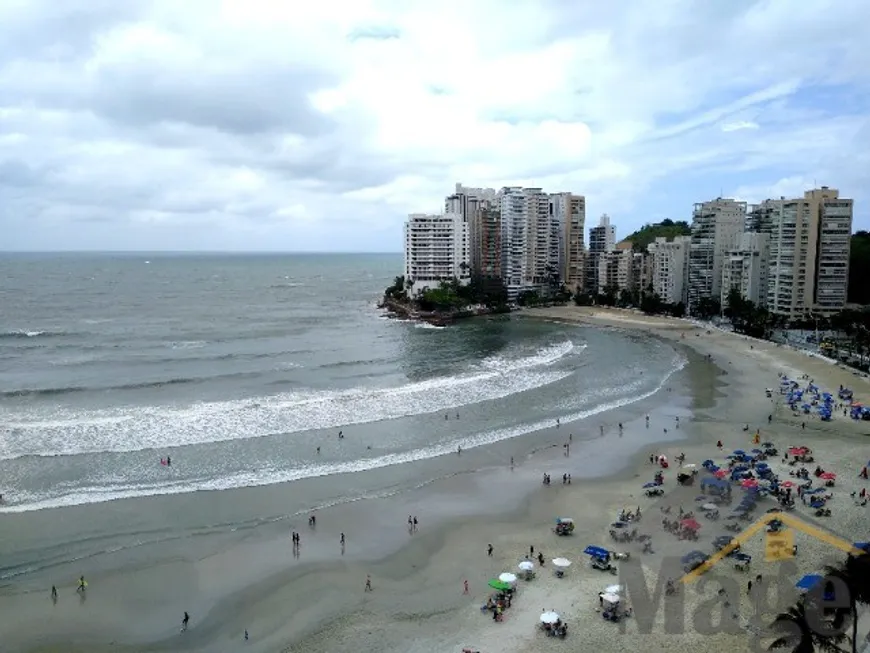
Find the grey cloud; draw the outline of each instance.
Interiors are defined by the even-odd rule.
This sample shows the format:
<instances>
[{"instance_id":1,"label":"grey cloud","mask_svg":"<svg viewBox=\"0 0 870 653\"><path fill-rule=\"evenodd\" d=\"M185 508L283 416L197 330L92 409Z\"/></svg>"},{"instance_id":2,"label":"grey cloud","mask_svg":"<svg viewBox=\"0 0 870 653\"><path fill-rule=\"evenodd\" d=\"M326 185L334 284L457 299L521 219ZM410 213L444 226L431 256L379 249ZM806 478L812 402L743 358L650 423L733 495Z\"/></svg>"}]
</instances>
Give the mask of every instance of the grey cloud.
<instances>
[{"instance_id":1,"label":"grey cloud","mask_svg":"<svg viewBox=\"0 0 870 653\"><path fill-rule=\"evenodd\" d=\"M359 27L350 32L347 39L351 41L368 40L388 40L401 38L402 33L397 27L388 25L373 25L369 26Z\"/></svg>"},{"instance_id":2,"label":"grey cloud","mask_svg":"<svg viewBox=\"0 0 870 653\"><path fill-rule=\"evenodd\" d=\"M0 8L0 25L3 37L0 41L0 63L18 59L48 59L56 62L82 57L90 51L94 37L112 25L135 19L151 4L146 0L70 0L62 2L55 0L29 0L21 3L11 2Z\"/></svg>"},{"instance_id":3,"label":"grey cloud","mask_svg":"<svg viewBox=\"0 0 870 653\"><path fill-rule=\"evenodd\" d=\"M285 69L269 71L240 71L236 73L200 74L193 71L184 76L174 76L163 71L120 71L107 74L101 78L93 96L82 100L93 102L92 108L97 114L123 124L141 126L163 122L177 122L242 134L252 134L282 130L305 135L323 134L332 127L331 121L311 107L307 99L309 92L328 85L334 80L312 71Z\"/></svg>"}]
</instances>

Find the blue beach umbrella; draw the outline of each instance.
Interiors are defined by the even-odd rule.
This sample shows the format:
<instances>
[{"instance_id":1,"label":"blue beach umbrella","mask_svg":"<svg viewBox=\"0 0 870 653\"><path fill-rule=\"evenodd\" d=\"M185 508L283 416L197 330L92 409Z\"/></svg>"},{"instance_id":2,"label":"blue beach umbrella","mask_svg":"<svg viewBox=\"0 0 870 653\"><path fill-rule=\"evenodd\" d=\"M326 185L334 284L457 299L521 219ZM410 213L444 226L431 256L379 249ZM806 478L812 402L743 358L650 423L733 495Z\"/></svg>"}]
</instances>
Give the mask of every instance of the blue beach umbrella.
<instances>
[{"instance_id":1,"label":"blue beach umbrella","mask_svg":"<svg viewBox=\"0 0 870 653\"><path fill-rule=\"evenodd\" d=\"M599 546L590 545L585 548L583 553L594 557L601 558L607 558L609 555L609 551Z\"/></svg>"},{"instance_id":2,"label":"blue beach umbrella","mask_svg":"<svg viewBox=\"0 0 870 653\"><path fill-rule=\"evenodd\" d=\"M648 482L642 486L644 489L649 488L655 487L659 487L659 484L654 482Z\"/></svg>"}]
</instances>

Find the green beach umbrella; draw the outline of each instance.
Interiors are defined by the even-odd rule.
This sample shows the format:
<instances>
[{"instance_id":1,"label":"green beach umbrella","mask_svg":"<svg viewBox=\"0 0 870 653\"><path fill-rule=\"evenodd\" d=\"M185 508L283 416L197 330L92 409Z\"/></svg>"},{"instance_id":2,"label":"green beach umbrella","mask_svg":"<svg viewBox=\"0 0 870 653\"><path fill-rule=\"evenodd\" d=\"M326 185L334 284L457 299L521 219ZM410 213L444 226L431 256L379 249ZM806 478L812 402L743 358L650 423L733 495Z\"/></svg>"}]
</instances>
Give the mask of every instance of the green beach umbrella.
<instances>
[{"instance_id":1,"label":"green beach umbrella","mask_svg":"<svg viewBox=\"0 0 870 653\"><path fill-rule=\"evenodd\" d=\"M511 584L503 582L497 579L493 579L489 581L488 586L496 590L505 591L511 589Z\"/></svg>"}]
</instances>

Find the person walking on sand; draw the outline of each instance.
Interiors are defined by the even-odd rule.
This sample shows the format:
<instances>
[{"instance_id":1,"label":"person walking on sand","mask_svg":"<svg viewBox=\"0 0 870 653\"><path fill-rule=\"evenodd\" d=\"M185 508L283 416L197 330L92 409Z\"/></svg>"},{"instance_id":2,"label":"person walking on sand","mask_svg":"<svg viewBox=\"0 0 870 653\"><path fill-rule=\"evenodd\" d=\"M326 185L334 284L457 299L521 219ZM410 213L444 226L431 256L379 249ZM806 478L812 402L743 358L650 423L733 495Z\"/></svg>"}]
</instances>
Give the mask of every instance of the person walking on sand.
<instances>
[{"instance_id":1,"label":"person walking on sand","mask_svg":"<svg viewBox=\"0 0 870 653\"><path fill-rule=\"evenodd\" d=\"M510 466L513 471L514 468L514 458L515 457L511 456L510 461Z\"/></svg>"},{"instance_id":2,"label":"person walking on sand","mask_svg":"<svg viewBox=\"0 0 870 653\"><path fill-rule=\"evenodd\" d=\"M413 531L416 532L418 528L418 520L416 516L414 516L413 519L412 523Z\"/></svg>"},{"instance_id":3,"label":"person walking on sand","mask_svg":"<svg viewBox=\"0 0 870 653\"><path fill-rule=\"evenodd\" d=\"M457 455L461 455L462 451L461 444L457 449Z\"/></svg>"},{"instance_id":4,"label":"person walking on sand","mask_svg":"<svg viewBox=\"0 0 870 653\"><path fill-rule=\"evenodd\" d=\"M249 634L246 628L244 632L244 637L245 641L248 641L249 639Z\"/></svg>"},{"instance_id":5,"label":"person walking on sand","mask_svg":"<svg viewBox=\"0 0 870 653\"><path fill-rule=\"evenodd\" d=\"M58 596L56 586L53 585L51 589L51 600L55 603L57 602Z\"/></svg>"},{"instance_id":6,"label":"person walking on sand","mask_svg":"<svg viewBox=\"0 0 870 653\"><path fill-rule=\"evenodd\" d=\"M463 594L467 595L468 593L469 595L469 584L467 579L465 579L464 582L464 589Z\"/></svg>"},{"instance_id":7,"label":"person walking on sand","mask_svg":"<svg viewBox=\"0 0 870 653\"><path fill-rule=\"evenodd\" d=\"M558 417L556 420L556 427L559 428L560 426L560 420Z\"/></svg>"},{"instance_id":8,"label":"person walking on sand","mask_svg":"<svg viewBox=\"0 0 870 653\"><path fill-rule=\"evenodd\" d=\"M187 611L185 611L183 616L181 632L185 632L187 630L190 618L190 617Z\"/></svg>"},{"instance_id":9,"label":"person walking on sand","mask_svg":"<svg viewBox=\"0 0 870 653\"><path fill-rule=\"evenodd\" d=\"M342 429L340 430L338 434L338 439L342 439L344 438Z\"/></svg>"},{"instance_id":10,"label":"person walking on sand","mask_svg":"<svg viewBox=\"0 0 870 653\"><path fill-rule=\"evenodd\" d=\"M340 545L343 549L345 546L345 534L342 532L340 535Z\"/></svg>"},{"instance_id":11,"label":"person walking on sand","mask_svg":"<svg viewBox=\"0 0 870 653\"><path fill-rule=\"evenodd\" d=\"M487 553L488 557L492 557L493 551L493 546L490 542L490 544L488 544Z\"/></svg>"},{"instance_id":12,"label":"person walking on sand","mask_svg":"<svg viewBox=\"0 0 870 653\"><path fill-rule=\"evenodd\" d=\"M365 584L365 588L364 591L367 592L372 592L373 590L370 575L367 575Z\"/></svg>"},{"instance_id":13,"label":"person walking on sand","mask_svg":"<svg viewBox=\"0 0 870 653\"><path fill-rule=\"evenodd\" d=\"M79 592L83 593L86 591L87 585L86 580L85 582L84 576L81 576L78 583L78 587L76 591Z\"/></svg>"}]
</instances>

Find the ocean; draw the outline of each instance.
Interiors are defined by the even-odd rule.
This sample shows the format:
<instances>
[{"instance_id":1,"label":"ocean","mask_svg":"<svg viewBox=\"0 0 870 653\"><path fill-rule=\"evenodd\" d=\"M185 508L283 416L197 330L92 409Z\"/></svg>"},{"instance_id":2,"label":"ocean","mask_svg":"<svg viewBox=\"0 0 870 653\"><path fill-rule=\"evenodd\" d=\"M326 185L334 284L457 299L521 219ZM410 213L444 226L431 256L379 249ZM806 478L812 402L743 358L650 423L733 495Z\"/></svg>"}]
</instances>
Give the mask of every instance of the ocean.
<instances>
[{"instance_id":1,"label":"ocean","mask_svg":"<svg viewBox=\"0 0 870 653\"><path fill-rule=\"evenodd\" d=\"M402 266L398 255L183 255L163 254L33 255L0 257L0 489L6 500L0 511L26 511L125 498L270 484L407 463L523 435L560 419L570 421L649 396L683 363L679 355L661 341L619 333L507 317L475 319L442 329L387 319L375 308L380 295Z\"/></svg>"}]
</instances>

